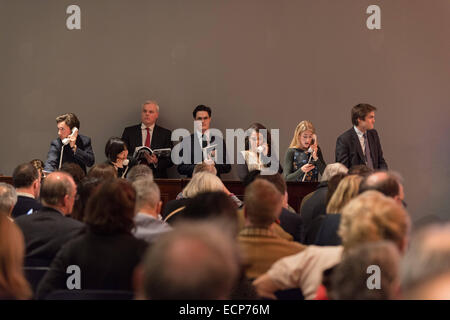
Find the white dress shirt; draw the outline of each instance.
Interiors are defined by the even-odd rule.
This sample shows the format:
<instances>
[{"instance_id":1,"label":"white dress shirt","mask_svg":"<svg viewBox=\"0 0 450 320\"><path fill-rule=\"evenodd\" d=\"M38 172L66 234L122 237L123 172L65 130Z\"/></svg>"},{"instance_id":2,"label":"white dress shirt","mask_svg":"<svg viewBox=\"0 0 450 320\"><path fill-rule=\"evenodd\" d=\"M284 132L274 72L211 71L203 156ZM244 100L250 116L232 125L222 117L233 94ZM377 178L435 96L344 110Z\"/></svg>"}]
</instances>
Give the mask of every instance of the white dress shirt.
<instances>
[{"instance_id":1,"label":"white dress shirt","mask_svg":"<svg viewBox=\"0 0 450 320\"><path fill-rule=\"evenodd\" d=\"M364 133L359 130L355 125L354 128L354 129L359 139L364 156L365 154L365 148Z\"/></svg>"}]
</instances>

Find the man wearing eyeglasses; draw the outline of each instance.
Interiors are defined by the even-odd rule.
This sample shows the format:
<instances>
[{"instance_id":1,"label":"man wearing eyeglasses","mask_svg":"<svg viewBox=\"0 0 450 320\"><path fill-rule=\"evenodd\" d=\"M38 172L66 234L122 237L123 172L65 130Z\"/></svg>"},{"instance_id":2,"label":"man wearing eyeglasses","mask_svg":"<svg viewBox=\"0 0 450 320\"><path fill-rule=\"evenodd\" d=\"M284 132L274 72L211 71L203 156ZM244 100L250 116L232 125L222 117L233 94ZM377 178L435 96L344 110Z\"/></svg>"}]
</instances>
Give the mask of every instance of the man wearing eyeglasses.
<instances>
[{"instance_id":1,"label":"man wearing eyeglasses","mask_svg":"<svg viewBox=\"0 0 450 320\"><path fill-rule=\"evenodd\" d=\"M183 139L183 147L180 154L181 158L183 156L183 152L190 152L190 161L181 163L177 168L179 173L188 177L191 177L195 166L198 163L204 162L213 164L217 170L217 176L230 172L231 166L227 160L225 143L222 138L212 134L210 130L211 116L211 108L204 105L199 105L193 110L194 125L195 129L193 134Z\"/></svg>"}]
</instances>

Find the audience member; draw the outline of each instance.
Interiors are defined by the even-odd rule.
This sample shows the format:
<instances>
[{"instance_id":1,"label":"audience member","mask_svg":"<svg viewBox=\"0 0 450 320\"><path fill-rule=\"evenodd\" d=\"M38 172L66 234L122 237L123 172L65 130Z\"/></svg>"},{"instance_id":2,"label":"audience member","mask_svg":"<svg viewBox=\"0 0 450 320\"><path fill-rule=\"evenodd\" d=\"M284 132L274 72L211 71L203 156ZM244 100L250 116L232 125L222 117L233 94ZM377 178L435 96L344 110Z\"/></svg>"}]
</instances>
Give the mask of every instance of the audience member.
<instances>
[{"instance_id":1,"label":"audience member","mask_svg":"<svg viewBox=\"0 0 450 320\"><path fill-rule=\"evenodd\" d=\"M245 191L245 200L244 211L246 219L246 225L240 232L238 238L238 242L240 246L246 268L246 274L248 278L254 279L267 271L274 262L285 256L288 256L302 251L305 247L298 243L280 238L270 230L270 226L277 220L281 212L283 201L283 197L271 182L261 179L257 179L247 187Z\"/></svg>"},{"instance_id":2,"label":"audience member","mask_svg":"<svg viewBox=\"0 0 450 320\"><path fill-rule=\"evenodd\" d=\"M150 243L154 242L160 235L173 229L165 222L161 220L160 214L162 203L160 199L160 191L158 185L150 179L141 178L136 180L132 184L136 191L136 201L135 210L137 213L134 218L136 227L133 231L133 233L136 238L144 240Z\"/></svg>"},{"instance_id":3,"label":"audience member","mask_svg":"<svg viewBox=\"0 0 450 320\"><path fill-rule=\"evenodd\" d=\"M383 171L372 173L372 174L364 178L361 183L359 193L362 193L368 190L375 190L380 192L387 196L392 198L400 204L406 207L404 200L404 190L400 175L396 174L398 173Z\"/></svg>"},{"instance_id":4,"label":"audience member","mask_svg":"<svg viewBox=\"0 0 450 320\"><path fill-rule=\"evenodd\" d=\"M160 108L157 102L149 100L143 103L141 113L141 123L137 125L126 127L123 132L122 137L123 140L126 144L131 155L134 155L136 148L142 146L146 146L152 150L168 148L172 148L171 131L157 125L156 122L159 116L159 112ZM168 178L167 169L171 167L173 164L170 156L158 156L155 154L144 153L144 159L138 159L141 164L148 165L151 169L155 178Z\"/></svg>"},{"instance_id":5,"label":"audience member","mask_svg":"<svg viewBox=\"0 0 450 320\"><path fill-rule=\"evenodd\" d=\"M97 164L92 167L89 171L87 177L90 178L96 178L102 180L102 181L117 178L117 172L111 165L104 163L100 164Z\"/></svg>"},{"instance_id":6,"label":"audience member","mask_svg":"<svg viewBox=\"0 0 450 320\"><path fill-rule=\"evenodd\" d=\"M78 164L70 162L65 162L62 166L60 170L61 172L65 172L71 175L74 181L78 188L83 179L86 175L86 174L83 170Z\"/></svg>"},{"instance_id":7,"label":"audience member","mask_svg":"<svg viewBox=\"0 0 450 320\"><path fill-rule=\"evenodd\" d=\"M326 166L320 147L318 145L317 138L313 124L309 121L300 121L295 130L294 136L288 149L285 156L284 167L285 168L284 175L286 181L305 181L309 182L314 181L318 181L319 173L322 174Z\"/></svg>"},{"instance_id":8,"label":"audience member","mask_svg":"<svg viewBox=\"0 0 450 320\"><path fill-rule=\"evenodd\" d=\"M24 241L23 236L19 228L3 214L0 213L0 300L18 300L31 298L32 292L30 287L24 275L23 268L24 252L25 254Z\"/></svg>"},{"instance_id":9,"label":"audience member","mask_svg":"<svg viewBox=\"0 0 450 320\"><path fill-rule=\"evenodd\" d=\"M398 298L399 288L399 274L398 269L400 262L400 256L398 248L391 242L387 241L366 243L349 250L340 263L336 266L332 272L330 282L329 298L335 300L392 300ZM371 280L371 274L380 276L379 278ZM368 287L369 284L376 287Z\"/></svg>"},{"instance_id":10,"label":"audience member","mask_svg":"<svg viewBox=\"0 0 450 320\"><path fill-rule=\"evenodd\" d=\"M321 178L321 181L316 190L307 200L308 194L302 201L302 205L300 210L300 214L303 220L305 234L307 234L309 230L311 224L313 220L321 215L326 215L327 198L328 186L328 182L331 178L337 174L341 173L346 174L348 170L345 166L339 163L334 163L326 166L326 167Z\"/></svg>"},{"instance_id":11,"label":"audience member","mask_svg":"<svg viewBox=\"0 0 450 320\"><path fill-rule=\"evenodd\" d=\"M87 204L89 199L96 189L103 181L102 179L96 178L85 177L81 182L80 186L77 190L77 197L75 201L73 209L70 217L83 223Z\"/></svg>"},{"instance_id":12,"label":"audience member","mask_svg":"<svg viewBox=\"0 0 450 320\"><path fill-rule=\"evenodd\" d=\"M143 178L145 178L151 181L155 180L154 179L153 172L147 165L140 164L133 166L129 171L126 178L132 183L138 179Z\"/></svg>"},{"instance_id":13,"label":"audience member","mask_svg":"<svg viewBox=\"0 0 450 320\"><path fill-rule=\"evenodd\" d=\"M78 164L86 173L86 166L91 166L94 164L95 160L90 138L86 136L79 134L80 122L75 114L71 113L67 113L56 118L56 120L58 131L58 138L52 141L50 147L44 169L45 171L50 172L57 170L61 167L61 163L72 162ZM62 142L67 140L67 144ZM75 127L79 130L74 130ZM61 155L62 148L63 150Z\"/></svg>"},{"instance_id":14,"label":"audience member","mask_svg":"<svg viewBox=\"0 0 450 320\"><path fill-rule=\"evenodd\" d=\"M450 300L450 224L431 225L420 230L412 239L409 248L402 261L400 270L402 298L416 300Z\"/></svg>"},{"instance_id":15,"label":"audience member","mask_svg":"<svg viewBox=\"0 0 450 320\"><path fill-rule=\"evenodd\" d=\"M12 211L15 206L17 202L17 197L18 199L17 193L13 186L10 186L12 185L6 183L0 182L0 215L2 215L6 216L11 220Z\"/></svg>"},{"instance_id":16,"label":"audience member","mask_svg":"<svg viewBox=\"0 0 450 320\"><path fill-rule=\"evenodd\" d=\"M361 165L354 165L348 170L348 174L351 175L358 175L362 177L365 177L373 173L375 171L372 169L363 164L359 164Z\"/></svg>"},{"instance_id":17,"label":"audience member","mask_svg":"<svg viewBox=\"0 0 450 320\"><path fill-rule=\"evenodd\" d=\"M12 217L15 218L25 214L30 214L34 211L39 210L42 206L38 200L40 191L41 183L41 177L38 171L34 166L29 163L24 163L15 168L13 175L13 184L16 189L18 198L17 197L17 202L12 212Z\"/></svg>"},{"instance_id":18,"label":"audience member","mask_svg":"<svg viewBox=\"0 0 450 320\"><path fill-rule=\"evenodd\" d=\"M142 272L138 272L137 287L137 296L144 299L159 300L192 300L229 299L233 288L238 280L239 266L236 249L234 242L229 235L223 232L219 226L209 223L179 225L176 232L171 232L162 236L147 253L142 268Z\"/></svg>"},{"instance_id":19,"label":"audience member","mask_svg":"<svg viewBox=\"0 0 450 320\"><path fill-rule=\"evenodd\" d=\"M131 233L134 226L134 211L136 196L135 190L129 182L123 179L116 179L104 182L89 200L85 216L86 232L68 243L59 251L52 263L49 270L39 285L37 293L38 298L43 298L52 291L67 289L66 283L69 276L66 272L68 266L75 265L81 269L80 290L115 290L132 291L132 278L133 270L140 261L147 246L147 242L135 238Z\"/></svg>"},{"instance_id":20,"label":"audience member","mask_svg":"<svg viewBox=\"0 0 450 320\"><path fill-rule=\"evenodd\" d=\"M179 174L184 175L191 178L196 164L205 161L213 163L217 170L218 177L222 174L230 172L231 168L230 162L227 159L226 147L225 143L221 137L216 136L210 132L211 112L212 114L211 108L204 105L198 105L193 112L194 121L198 121L201 122L201 126L195 126L195 132L188 137L185 137L181 143L182 145L182 149L179 156L183 159L183 152L189 153L188 161L183 160L179 166L177 168ZM201 152L203 148L216 144L215 150L211 152L211 156L205 159L205 152Z\"/></svg>"},{"instance_id":21,"label":"audience member","mask_svg":"<svg viewBox=\"0 0 450 320\"><path fill-rule=\"evenodd\" d=\"M69 174L57 171L48 175L43 181L40 195L43 208L33 214L20 216L15 221L22 231L25 239L26 249L26 265L35 265L48 266L61 247L68 241L73 238L81 232L84 226L82 223L66 216L71 214L73 207L77 191L73 179Z\"/></svg>"},{"instance_id":22,"label":"audience member","mask_svg":"<svg viewBox=\"0 0 450 320\"><path fill-rule=\"evenodd\" d=\"M265 297L274 298L273 292L291 288L301 288L306 299L313 299L316 295L317 290L322 281L322 275L324 271L337 265L342 259L342 253L362 244L384 240L393 241L401 253L405 252L410 223L408 213L392 199L387 197L376 191L369 191L353 199L343 208L339 234L342 240L342 246L309 246L300 253L280 259L264 274L254 281L258 294Z\"/></svg>"},{"instance_id":23,"label":"audience member","mask_svg":"<svg viewBox=\"0 0 450 320\"><path fill-rule=\"evenodd\" d=\"M42 160L38 159L34 159L30 161L30 165L31 164L38 170L40 177L41 175L41 180L46 177L45 176L43 171L44 169L44 162Z\"/></svg>"}]
</instances>

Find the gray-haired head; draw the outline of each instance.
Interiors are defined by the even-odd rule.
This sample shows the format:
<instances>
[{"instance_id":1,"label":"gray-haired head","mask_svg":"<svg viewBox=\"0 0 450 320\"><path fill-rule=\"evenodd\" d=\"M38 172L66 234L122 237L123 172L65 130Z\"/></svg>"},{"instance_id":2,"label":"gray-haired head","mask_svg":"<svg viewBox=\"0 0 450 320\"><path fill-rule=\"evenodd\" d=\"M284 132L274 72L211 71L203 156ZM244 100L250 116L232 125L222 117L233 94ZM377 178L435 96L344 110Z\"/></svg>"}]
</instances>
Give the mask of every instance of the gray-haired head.
<instances>
[{"instance_id":1,"label":"gray-haired head","mask_svg":"<svg viewBox=\"0 0 450 320\"><path fill-rule=\"evenodd\" d=\"M143 178L153 181L154 179L153 173L151 169L146 165L142 164L138 164L140 165L133 166L129 171L127 175L127 179L131 182L133 182L138 179Z\"/></svg>"},{"instance_id":2,"label":"gray-haired head","mask_svg":"<svg viewBox=\"0 0 450 320\"><path fill-rule=\"evenodd\" d=\"M135 180L132 184L136 191L136 211L139 211L142 207L147 206L152 208L156 208L160 201L160 189L156 183L149 179L144 178L140 178Z\"/></svg>"},{"instance_id":3,"label":"gray-haired head","mask_svg":"<svg viewBox=\"0 0 450 320\"><path fill-rule=\"evenodd\" d=\"M339 173L347 174L348 170L348 168L344 165L340 163L333 163L327 165L322 175L321 179L322 183L324 181L328 181L330 178Z\"/></svg>"},{"instance_id":4,"label":"gray-haired head","mask_svg":"<svg viewBox=\"0 0 450 320\"><path fill-rule=\"evenodd\" d=\"M149 104L151 104L155 105L157 111L159 114L159 106L157 102L153 100L146 100L142 105L141 107L143 110L144 106L145 106Z\"/></svg>"},{"instance_id":5,"label":"gray-haired head","mask_svg":"<svg viewBox=\"0 0 450 320\"><path fill-rule=\"evenodd\" d=\"M450 223L442 225L433 225L425 227L416 233L411 240L409 248L401 264L401 283L403 298L410 299L448 299L450 284ZM445 290L438 290L439 286L447 287ZM448 281L441 281L445 278ZM443 295L444 291L446 295Z\"/></svg>"},{"instance_id":6,"label":"gray-haired head","mask_svg":"<svg viewBox=\"0 0 450 320\"><path fill-rule=\"evenodd\" d=\"M17 201L17 194L15 189L12 185L5 183L0 183L0 213L10 215L11 212L15 205Z\"/></svg>"}]
</instances>

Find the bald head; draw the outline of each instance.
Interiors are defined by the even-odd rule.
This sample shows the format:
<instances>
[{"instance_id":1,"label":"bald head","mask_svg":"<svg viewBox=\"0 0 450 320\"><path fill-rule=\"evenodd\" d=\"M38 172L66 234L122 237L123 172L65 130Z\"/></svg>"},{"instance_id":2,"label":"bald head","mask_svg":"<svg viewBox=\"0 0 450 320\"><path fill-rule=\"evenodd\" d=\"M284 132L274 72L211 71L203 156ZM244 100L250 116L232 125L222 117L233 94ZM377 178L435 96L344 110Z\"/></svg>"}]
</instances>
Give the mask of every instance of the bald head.
<instances>
[{"instance_id":1,"label":"bald head","mask_svg":"<svg viewBox=\"0 0 450 320\"><path fill-rule=\"evenodd\" d=\"M76 186L74 181L72 177L68 174L60 171L55 172L51 173L47 176L42 184L41 193L41 199L42 203L46 206L51 207L56 209L64 214L70 214L72 210L75 198L76 192Z\"/></svg>"},{"instance_id":2,"label":"bald head","mask_svg":"<svg viewBox=\"0 0 450 320\"><path fill-rule=\"evenodd\" d=\"M369 190L373 190L378 191L389 197L394 198L400 205L403 201L404 197L403 185L401 183L401 179L399 175L391 172L380 171L371 174L362 180L364 181L361 182L359 194Z\"/></svg>"},{"instance_id":3,"label":"bald head","mask_svg":"<svg viewBox=\"0 0 450 320\"><path fill-rule=\"evenodd\" d=\"M221 231L218 227L208 223L191 224L179 225L176 230L161 237L150 250L146 256L143 268L144 276L144 297L151 299L225 299L229 298L231 290L236 281L238 272L238 265L234 243L231 238Z\"/></svg>"}]
</instances>

